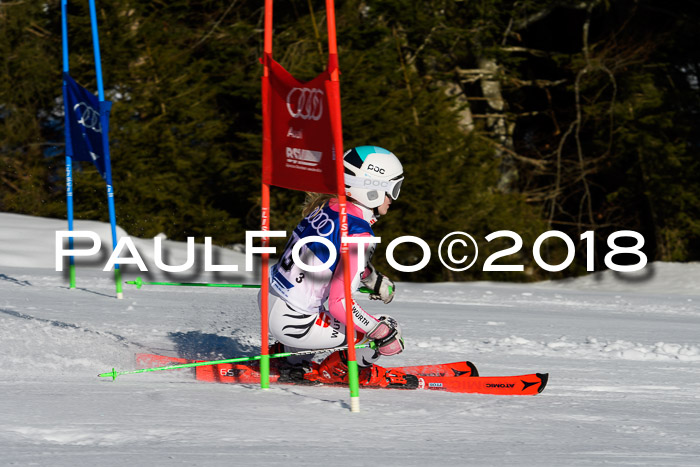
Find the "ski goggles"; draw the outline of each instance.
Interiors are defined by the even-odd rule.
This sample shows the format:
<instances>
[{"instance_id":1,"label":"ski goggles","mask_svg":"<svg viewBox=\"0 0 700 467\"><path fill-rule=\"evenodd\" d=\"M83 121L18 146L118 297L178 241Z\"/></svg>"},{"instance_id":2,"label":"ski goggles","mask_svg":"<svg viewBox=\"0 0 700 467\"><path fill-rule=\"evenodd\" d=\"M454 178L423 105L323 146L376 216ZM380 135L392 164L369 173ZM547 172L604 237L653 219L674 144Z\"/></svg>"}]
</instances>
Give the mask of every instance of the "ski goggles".
<instances>
[{"instance_id":1,"label":"ski goggles","mask_svg":"<svg viewBox=\"0 0 700 467\"><path fill-rule=\"evenodd\" d=\"M403 174L390 180L382 180L366 177L359 177L352 175L346 173L344 177L346 187L347 186L372 190L384 191L392 200L396 201L399 195L402 183L404 179Z\"/></svg>"}]
</instances>

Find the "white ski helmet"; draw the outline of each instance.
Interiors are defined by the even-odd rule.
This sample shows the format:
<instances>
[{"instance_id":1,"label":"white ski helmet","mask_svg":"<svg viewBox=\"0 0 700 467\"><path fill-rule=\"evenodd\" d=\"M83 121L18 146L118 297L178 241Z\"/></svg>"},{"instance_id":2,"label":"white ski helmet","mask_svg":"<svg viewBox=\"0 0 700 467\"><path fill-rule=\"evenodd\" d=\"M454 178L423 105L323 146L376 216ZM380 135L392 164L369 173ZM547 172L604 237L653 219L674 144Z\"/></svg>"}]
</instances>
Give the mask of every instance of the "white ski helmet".
<instances>
[{"instance_id":1,"label":"white ski helmet","mask_svg":"<svg viewBox=\"0 0 700 467\"><path fill-rule=\"evenodd\" d=\"M360 146L349 150L344 154L345 180L346 194L358 203L368 208L373 209L382 205L387 194L392 200L397 200L403 180L403 169L399 159L391 152L378 146Z\"/></svg>"}]
</instances>

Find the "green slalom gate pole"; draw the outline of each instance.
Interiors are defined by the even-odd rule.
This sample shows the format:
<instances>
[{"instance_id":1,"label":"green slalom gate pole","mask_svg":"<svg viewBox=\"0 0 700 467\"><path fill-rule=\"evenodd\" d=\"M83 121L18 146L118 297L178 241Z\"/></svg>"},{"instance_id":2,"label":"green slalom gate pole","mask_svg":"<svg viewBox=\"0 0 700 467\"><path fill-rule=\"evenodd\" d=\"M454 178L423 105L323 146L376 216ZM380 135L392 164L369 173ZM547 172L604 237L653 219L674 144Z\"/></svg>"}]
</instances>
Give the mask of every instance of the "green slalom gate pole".
<instances>
[{"instance_id":1,"label":"green slalom gate pole","mask_svg":"<svg viewBox=\"0 0 700 467\"><path fill-rule=\"evenodd\" d=\"M121 269L115 267L114 272L116 287L117 298L122 297L123 293L121 277Z\"/></svg>"},{"instance_id":2,"label":"green slalom gate pole","mask_svg":"<svg viewBox=\"0 0 700 467\"><path fill-rule=\"evenodd\" d=\"M117 371L113 368L111 372L100 373L97 377L111 377L114 382L117 376L167 370L171 370L178 369L232 363L238 363L261 360L263 356L258 355L251 357L243 357L228 359L190 363L142 369L127 371ZM341 347L322 349L318 349L296 352L279 353L267 356L270 358L280 358L292 356L304 355L321 352L341 350L347 349L347 346ZM357 349L371 347L373 344L361 344L354 347Z\"/></svg>"},{"instance_id":3,"label":"green slalom gate pole","mask_svg":"<svg viewBox=\"0 0 700 467\"><path fill-rule=\"evenodd\" d=\"M174 282L158 282L144 281L138 276L134 281L125 281L126 284L135 285L139 290L144 285L152 285L175 286L191 286L214 287L245 288L260 288L261 286L257 284L237 284L215 283L196 283Z\"/></svg>"},{"instance_id":4,"label":"green slalom gate pole","mask_svg":"<svg viewBox=\"0 0 700 467\"><path fill-rule=\"evenodd\" d=\"M243 288L260 288L261 286L257 284L237 284L215 283L196 283L174 282L159 282L143 281L139 276L135 280L129 281L125 281L126 284L135 285L139 289L144 285L180 286L191 286L214 287ZM374 291L366 287L360 287L359 292L368 294Z\"/></svg>"}]
</instances>

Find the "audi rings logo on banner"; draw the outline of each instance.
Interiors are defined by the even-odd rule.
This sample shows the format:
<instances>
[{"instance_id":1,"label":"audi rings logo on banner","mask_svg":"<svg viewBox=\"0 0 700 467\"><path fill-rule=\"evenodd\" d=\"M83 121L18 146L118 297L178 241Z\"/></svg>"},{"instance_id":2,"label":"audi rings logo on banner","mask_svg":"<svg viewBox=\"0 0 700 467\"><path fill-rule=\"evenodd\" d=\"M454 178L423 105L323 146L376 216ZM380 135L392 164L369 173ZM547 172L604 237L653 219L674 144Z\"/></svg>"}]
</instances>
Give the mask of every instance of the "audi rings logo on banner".
<instances>
[{"instance_id":1,"label":"audi rings logo on banner","mask_svg":"<svg viewBox=\"0 0 700 467\"><path fill-rule=\"evenodd\" d=\"M323 114L323 97L324 93L321 89L301 88L294 88L288 93L286 101L289 113L292 118L300 118L304 120L310 120L319 121Z\"/></svg>"},{"instance_id":2,"label":"audi rings logo on banner","mask_svg":"<svg viewBox=\"0 0 700 467\"><path fill-rule=\"evenodd\" d=\"M100 113L84 102L80 102L73 107L74 111L79 118L77 123L88 129L91 129L97 133L101 133Z\"/></svg>"}]
</instances>

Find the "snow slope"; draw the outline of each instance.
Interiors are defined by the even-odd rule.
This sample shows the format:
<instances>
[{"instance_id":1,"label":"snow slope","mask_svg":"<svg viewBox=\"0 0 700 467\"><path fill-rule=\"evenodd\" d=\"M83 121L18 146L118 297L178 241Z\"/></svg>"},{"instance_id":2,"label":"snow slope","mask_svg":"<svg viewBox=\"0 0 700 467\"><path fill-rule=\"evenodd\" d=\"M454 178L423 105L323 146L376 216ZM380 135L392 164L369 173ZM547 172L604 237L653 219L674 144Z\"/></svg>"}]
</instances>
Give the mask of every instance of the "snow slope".
<instances>
[{"instance_id":1,"label":"snow slope","mask_svg":"<svg viewBox=\"0 0 700 467\"><path fill-rule=\"evenodd\" d=\"M0 213L0 465L286 465L504 465L603 465L697 466L700 458L700 264L652 264L634 277L600 273L574 280L523 285L495 283L399 284L397 298L388 306L358 298L368 309L389 312L401 321L407 344L406 352L385 362L400 365L471 359L483 375L550 372L546 392L534 397L506 397L414 391L361 390L362 413L353 415L348 409L348 391L343 388L274 386L266 392L254 386L197 383L188 370L122 376L115 381L95 377L101 371L134 369L133 353L145 351L190 357L228 357L257 354L260 340L255 290L145 286L139 290L125 285L125 300L116 300L112 275L95 262L78 267L78 289L69 290L64 274L54 271L54 230L64 230L64 222ZM220 250L221 264L243 264L240 253ZM182 262L184 246L168 242L173 265ZM108 245L108 227L95 222L81 228L99 231ZM185 280L203 282L213 277L189 274ZM147 250L151 240L137 240L138 251ZM251 274L239 274L235 280L255 281ZM141 274L131 271L125 279Z\"/></svg>"}]
</instances>

